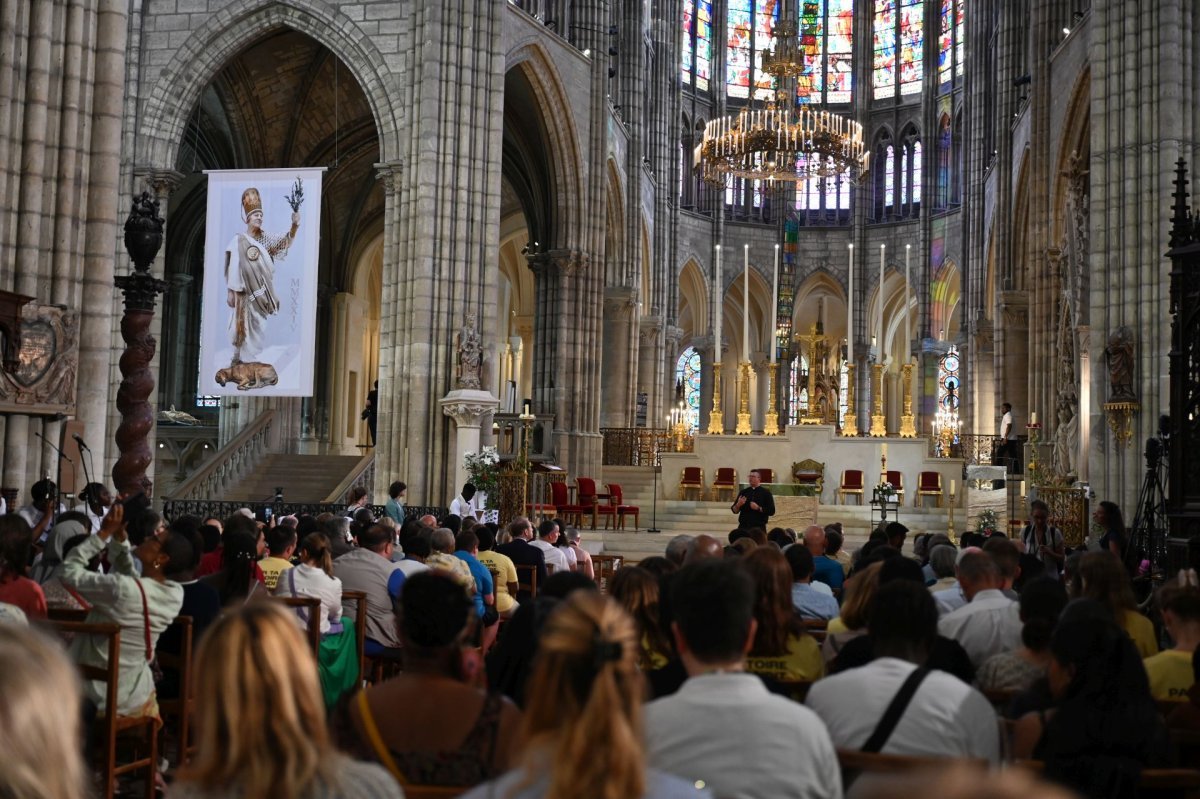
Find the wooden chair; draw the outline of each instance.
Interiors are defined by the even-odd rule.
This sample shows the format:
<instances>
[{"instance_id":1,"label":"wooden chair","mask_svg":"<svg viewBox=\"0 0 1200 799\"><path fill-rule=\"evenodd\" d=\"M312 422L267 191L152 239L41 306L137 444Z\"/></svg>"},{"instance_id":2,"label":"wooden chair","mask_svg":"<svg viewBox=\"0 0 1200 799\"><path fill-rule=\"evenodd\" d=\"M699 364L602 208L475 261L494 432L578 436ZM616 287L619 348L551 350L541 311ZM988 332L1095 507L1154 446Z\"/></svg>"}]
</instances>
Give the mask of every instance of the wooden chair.
<instances>
[{"instance_id":1,"label":"wooden chair","mask_svg":"<svg viewBox=\"0 0 1200 799\"><path fill-rule=\"evenodd\" d=\"M521 590L527 589L531 598L536 598L538 588L537 581L538 578L536 565L520 564L516 564L515 567L517 573L519 586Z\"/></svg>"},{"instance_id":2,"label":"wooden chair","mask_svg":"<svg viewBox=\"0 0 1200 799\"><path fill-rule=\"evenodd\" d=\"M803 623L806 630L818 643L823 643L827 635L827 621L822 619L804 619Z\"/></svg>"},{"instance_id":3,"label":"wooden chair","mask_svg":"<svg viewBox=\"0 0 1200 799\"><path fill-rule=\"evenodd\" d=\"M301 621L306 621L306 627L307 637L314 657L319 658L321 635L320 629L321 623L321 603L319 598L304 596L296 597L276 597L289 607L294 609ZM302 608L305 612L302 616L300 612Z\"/></svg>"},{"instance_id":4,"label":"wooden chair","mask_svg":"<svg viewBox=\"0 0 1200 799\"><path fill-rule=\"evenodd\" d=\"M613 530L617 529L619 516L618 511L618 502L614 496L611 488L611 484L607 484L608 496L606 501L602 503L598 503L595 508L595 512L604 522L604 530L610 529L610 519Z\"/></svg>"},{"instance_id":5,"label":"wooden chair","mask_svg":"<svg viewBox=\"0 0 1200 799\"><path fill-rule=\"evenodd\" d=\"M362 591L342 589L343 612L345 612L345 602L353 602L355 606L354 617L358 660L360 667L358 682L363 683L369 673L367 659L365 653L365 645L367 610L367 594Z\"/></svg>"},{"instance_id":6,"label":"wooden chair","mask_svg":"<svg viewBox=\"0 0 1200 799\"><path fill-rule=\"evenodd\" d=\"M84 609L72 608L49 608L47 612L47 617L49 621L72 621L81 622L85 621L89 611Z\"/></svg>"},{"instance_id":7,"label":"wooden chair","mask_svg":"<svg viewBox=\"0 0 1200 799\"><path fill-rule=\"evenodd\" d=\"M678 495L680 500L685 499L685 495L687 491L696 490L698 501L703 501L705 484L704 486L703 469L700 467L684 467L681 474L678 489Z\"/></svg>"},{"instance_id":8,"label":"wooden chair","mask_svg":"<svg viewBox=\"0 0 1200 799\"><path fill-rule=\"evenodd\" d=\"M1185 799L1200 799L1200 770L1189 768L1149 768L1142 770L1139 784L1141 796L1146 797L1162 795ZM1016 760L1012 765L1040 775L1045 771L1043 761L1027 760Z\"/></svg>"},{"instance_id":9,"label":"wooden chair","mask_svg":"<svg viewBox=\"0 0 1200 799\"><path fill-rule=\"evenodd\" d=\"M904 501L903 475L901 471L895 470L886 470L886 480L894 487L898 505L903 507Z\"/></svg>"},{"instance_id":10,"label":"wooden chair","mask_svg":"<svg viewBox=\"0 0 1200 799\"><path fill-rule=\"evenodd\" d=\"M621 566L623 562L623 556L617 555L598 554L592 556L594 579L600 589L601 593L607 593L608 585L615 573Z\"/></svg>"},{"instance_id":11,"label":"wooden chair","mask_svg":"<svg viewBox=\"0 0 1200 799\"><path fill-rule=\"evenodd\" d=\"M584 509L582 505L569 503L567 484L557 481L550 483L552 502L558 513L569 524L573 520L576 525L582 526L581 519Z\"/></svg>"},{"instance_id":12,"label":"wooden chair","mask_svg":"<svg viewBox=\"0 0 1200 799\"><path fill-rule=\"evenodd\" d=\"M729 467L718 467L711 486L711 497L715 500L721 499L721 495L727 491L730 495L730 502L732 503L738 492L737 470Z\"/></svg>"},{"instance_id":13,"label":"wooden chair","mask_svg":"<svg viewBox=\"0 0 1200 799\"><path fill-rule=\"evenodd\" d=\"M836 752L840 767L845 771L880 774L904 774L927 769L944 769L947 765L960 764L976 768L982 772L986 771L988 764L986 760L981 758L958 758L927 756L914 756L864 752L838 748Z\"/></svg>"},{"instance_id":14,"label":"wooden chair","mask_svg":"<svg viewBox=\"0 0 1200 799\"><path fill-rule=\"evenodd\" d=\"M813 487L818 498L823 493L825 464L814 459L808 458L794 464L792 471L794 481L797 485Z\"/></svg>"},{"instance_id":15,"label":"wooden chair","mask_svg":"<svg viewBox=\"0 0 1200 799\"><path fill-rule=\"evenodd\" d=\"M750 470L758 472L762 483L767 484L775 483L775 479L773 469L769 468L758 468Z\"/></svg>"},{"instance_id":16,"label":"wooden chair","mask_svg":"<svg viewBox=\"0 0 1200 799\"><path fill-rule=\"evenodd\" d=\"M625 504L623 497L623 492L622 487L618 484L609 483L608 486L610 496L610 500L616 507L617 518L616 519L616 525L620 530L625 530L625 517L632 514L634 521L634 529L637 530L639 526L639 520L640 508L637 506Z\"/></svg>"},{"instance_id":17,"label":"wooden chair","mask_svg":"<svg viewBox=\"0 0 1200 799\"><path fill-rule=\"evenodd\" d=\"M178 697L166 699L159 697L159 708L165 729L169 726L176 725L177 765L186 764L194 747L191 746L191 717L195 707L194 688L192 680L193 640L194 619L189 616L178 616L170 626L179 628L180 648L178 654L156 649L156 658L160 669L174 671L177 675Z\"/></svg>"},{"instance_id":18,"label":"wooden chair","mask_svg":"<svg viewBox=\"0 0 1200 799\"><path fill-rule=\"evenodd\" d=\"M82 679L105 683L105 700L102 714L94 722L91 732L98 740L97 752L101 759L100 771L105 799L113 799L117 776L145 769L145 797L154 799L156 792L156 779L158 766L157 721L154 717L134 717L117 715L117 704L119 681L120 627L115 624L88 623L73 621L56 621L50 623L60 635L87 635L107 638L108 659L104 666L76 664ZM117 737L134 733L144 735L148 742L146 756L117 765Z\"/></svg>"},{"instance_id":19,"label":"wooden chair","mask_svg":"<svg viewBox=\"0 0 1200 799\"><path fill-rule=\"evenodd\" d=\"M577 504L580 508L579 515L579 526L582 526L583 516L590 511L591 517L591 529L596 530L596 525L598 505L598 496L594 479L585 477L578 477L576 481L577 491Z\"/></svg>"},{"instance_id":20,"label":"wooden chair","mask_svg":"<svg viewBox=\"0 0 1200 799\"><path fill-rule=\"evenodd\" d=\"M838 492L838 496L839 504L846 504L845 498L847 494L857 494L859 499L859 504L862 505L864 497L864 483L862 470L849 469L843 470Z\"/></svg>"},{"instance_id":21,"label":"wooden chair","mask_svg":"<svg viewBox=\"0 0 1200 799\"><path fill-rule=\"evenodd\" d=\"M445 786L415 785L408 784L403 787L405 799L455 799L468 791L469 787Z\"/></svg>"},{"instance_id":22,"label":"wooden chair","mask_svg":"<svg viewBox=\"0 0 1200 799\"><path fill-rule=\"evenodd\" d=\"M916 495L916 502L920 504L922 497L931 496L935 498L937 508L943 507L944 495L941 477L941 473L934 471L923 471L919 473Z\"/></svg>"}]
</instances>

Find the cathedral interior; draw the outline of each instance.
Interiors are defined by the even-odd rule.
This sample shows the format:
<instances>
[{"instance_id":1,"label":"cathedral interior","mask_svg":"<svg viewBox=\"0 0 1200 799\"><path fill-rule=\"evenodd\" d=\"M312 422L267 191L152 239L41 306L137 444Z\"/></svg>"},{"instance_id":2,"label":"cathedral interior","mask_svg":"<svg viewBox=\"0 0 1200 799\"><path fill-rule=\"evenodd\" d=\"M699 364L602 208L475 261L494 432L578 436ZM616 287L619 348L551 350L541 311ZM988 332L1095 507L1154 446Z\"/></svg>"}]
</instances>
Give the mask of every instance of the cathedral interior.
<instances>
[{"instance_id":1,"label":"cathedral interior","mask_svg":"<svg viewBox=\"0 0 1200 799\"><path fill-rule=\"evenodd\" d=\"M1132 504L1143 475L1140 446L1168 410L1170 228L1175 161L1200 156L1199 5L1183 0L1132 5L1099 0L455 0L441 3L307 0L43 0L3 5L0 39L0 288L74 313L78 389L65 414L22 405L22 386L9 380L0 418L3 487L20 492L59 466L52 442L76 423L106 475L118 460L122 299L112 282L131 268L119 232L131 196L148 190L165 222L165 242L150 268L166 285L150 329L158 346L148 366L158 423L146 431L156 494L169 495L216 454L266 430L267 454L370 457L376 495L399 477L417 504L445 504L461 476L460 428L474 426L479 444L510 448L526 398L536 426L535 455L575 475L599 471L611 431L683 427L687 437L736 434L744 396L750 436L812 422L867 435L880 416L885 436L930 436L954 424L954 443L994 438L1007 402L1020 435L1036 434L1053 479ZM209 170L323 167L314 389L307 397L206 396L197 384ZM777 107L835 117L860 131L863 169L802 180L762 180L706 173L705 140L727 120ZM483 347L475 388L495 404L444 403L462 381L459 351L467 327ZM781 18L796 24L802 66L782 90L768 70ZM376 445L361 412L377 380Z\"/></svg>"}]
</instances>

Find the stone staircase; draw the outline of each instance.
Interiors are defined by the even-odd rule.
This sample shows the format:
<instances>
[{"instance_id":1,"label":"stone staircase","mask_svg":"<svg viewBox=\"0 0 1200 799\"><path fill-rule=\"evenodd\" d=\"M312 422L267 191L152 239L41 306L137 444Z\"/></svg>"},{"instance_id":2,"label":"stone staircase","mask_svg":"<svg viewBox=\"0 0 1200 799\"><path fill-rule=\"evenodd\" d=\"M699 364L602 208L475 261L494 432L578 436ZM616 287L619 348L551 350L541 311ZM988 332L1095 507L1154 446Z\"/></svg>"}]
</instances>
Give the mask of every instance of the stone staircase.
<instances>
[{"instance_id":1,"label":"stone staircase","mask_svg":"<svg viewBox=\"0 0 1200 799\"><path fill-rule=\"evenodd\" d=\"M686 500L677 500L678 475L659 474L657 516L655 520L654 497L655 474L649 467L623 467L605 466L598 480L601 484L613 482L621 485L625 503L638 506L641 513L638 531L581 530L585 546L594 553L602 552L620 554L631 560L662 554L669 538L679 534L709 534L725 542L730 531L736 527L736 519L726 502ZM846 546L853 550L866 542L871 526L869 506L822 504L818 510L818 523L825 524L841 521L846 534ZM948 509L911 507L910 497L906 497L906 505L900 509L899 520L910 528L909 539L919 533L947 531ZM961 532L965 519L960 507L955 514L956 531ZM657 535L644 532L655 523L662 532ZM630 518L626 527L633 526Z\"/></svg>"},{"instance_id":2,"label":"stone staircase","mask_svg":"<svg viewBox=\"0 0 1200 799\"><path fill-rule=\"evenodd\" d=\"M284 501L302 503L322 503L330 493L336 489L361 460L359 456L280 454L270 454L263 457L262 461L248 476L231 487L223 498L232 501L260 501L269 499L274 496L276 487L283 487Z\"/></svg>"}]
</instances>

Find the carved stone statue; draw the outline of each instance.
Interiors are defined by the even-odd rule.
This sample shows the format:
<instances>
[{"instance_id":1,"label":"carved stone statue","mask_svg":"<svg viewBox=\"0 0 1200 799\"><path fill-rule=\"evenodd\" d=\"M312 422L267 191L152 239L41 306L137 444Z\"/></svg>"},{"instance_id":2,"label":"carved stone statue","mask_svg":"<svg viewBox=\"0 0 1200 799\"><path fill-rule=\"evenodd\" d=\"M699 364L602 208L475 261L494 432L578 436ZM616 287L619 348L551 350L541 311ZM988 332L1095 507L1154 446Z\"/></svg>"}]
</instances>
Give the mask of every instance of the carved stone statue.
<instances>
[{"instance_id":1,"label":"carved stone statue","mask_svg":"<svg viewBox=\"0 0 1200 799\"><path fill-rule=\"evenodd\" d=\"M458 334L457 350L458 354L457 388L479 390L481 386L481 375L483 356L481 341L476 328L476 316L474 312L466 312L464 324Z\"/></svg>"},{"instance_id":2,"label":"carved stone statue","mask_svg":"<svg viewBox=\"0 0 1200 799\"><path fill-rule=\"evenodd\" d=\"M1119 326L1109 337L1105 353L1108 365L1110 384L1109 402L1137 402L1137 397L1133 383L1134 357L1134 338L1132 330L1127 326Z\"/></svg>"},{"instance_id":3,"label":"carved stone statue","mask_svg":"<svg viewBox=\"0 0 1200 799\"><path fill-rule=\"evenodd\" d=\"M1076 450L1078 435L1078 415L1075 408L1068 401L1060 400L1057 409L1057 425L1054 437L1053 460L1055 472L1062 477L1068 477L1076 474Z\"/></svg>"}]
</instances>

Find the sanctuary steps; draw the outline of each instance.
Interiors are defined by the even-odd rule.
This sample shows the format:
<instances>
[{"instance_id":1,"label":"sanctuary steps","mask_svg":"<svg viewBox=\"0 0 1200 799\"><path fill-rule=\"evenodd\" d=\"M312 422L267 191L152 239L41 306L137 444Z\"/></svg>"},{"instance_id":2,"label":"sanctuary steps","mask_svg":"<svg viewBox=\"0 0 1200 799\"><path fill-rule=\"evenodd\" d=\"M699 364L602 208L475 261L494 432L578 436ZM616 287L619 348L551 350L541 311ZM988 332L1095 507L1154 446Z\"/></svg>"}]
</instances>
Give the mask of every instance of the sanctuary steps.
<instances>
[{"instance_id":1,"label":"sanctuary steps","mask_svg":"<svg viewBox=\"0 0 1200 799\"><path fill-rule=\"evenodd\" d=\"M284 487L284 501L298 503L321 503L333 491L360 462L360 456L285 454L269 454L244 480L228 490L223 498L232 501L263 501L274 497L275 487Z\"/></svg>"}]
</instances>

